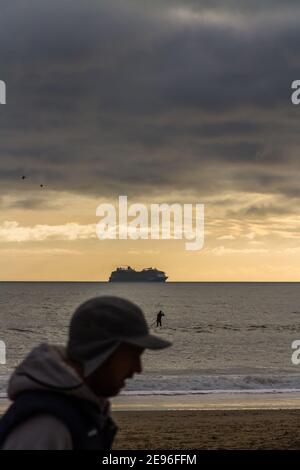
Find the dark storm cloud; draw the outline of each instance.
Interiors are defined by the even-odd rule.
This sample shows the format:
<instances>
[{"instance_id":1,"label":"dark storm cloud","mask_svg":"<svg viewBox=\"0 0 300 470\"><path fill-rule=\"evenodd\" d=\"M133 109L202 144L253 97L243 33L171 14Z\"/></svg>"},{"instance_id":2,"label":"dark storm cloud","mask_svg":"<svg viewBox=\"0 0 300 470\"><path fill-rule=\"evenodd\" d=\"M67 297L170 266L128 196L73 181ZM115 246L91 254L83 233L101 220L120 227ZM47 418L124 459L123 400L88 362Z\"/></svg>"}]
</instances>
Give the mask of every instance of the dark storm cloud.
<instances>
[{"instance_id":1,"label":"dark storm cloud","mask_svg":"<svg viewBox=\"0 0 300 470\"><path fill-rule=\"evenodd\" d=\"M240 219L246 217L248 219L252 219L256 220L260 218L265 219L271 217L276 217L287 216L294 213L294 209L289 205L287 200L285 204L280 204L276 205L272 204L263 204L251 205L245 208L241 208L237 210L229 210L226 212L226 216L231 219L234 218Z\"/></svg>"},{"instance_id":2,"label":"dark storm cloud","mask_svg":"<svg viewBox=\"0 0 300 470\"><path fill-rule=\"evenodd\" d=\"M31 197L25 198L18 198L12 201L0 200L0 206L2 210L9 209L20 209L33 210L37 209L50 210L54 210L58 208L54 201L49 201L48 199L40 197Z\"/></svg>"},{"instance_id":3,"label":"dark storm cloud","mask_svg":"<svg viewBox=\"0 0 300 470\"><path fill-rule=\"evenodd\" d=\"M21 190L18 175L28 172L35 176L28 183L28 189L34 186L39 178L53 189L96 194L135 194L174 189L193 189L204 194L232 189L300 195L295 183L290 184L290 168L298 176L299 166L296 149L299 144L299 111L290 104L290 83L299 77L300 9L296 2L240 2L230 1L220 7L217 2L199 1L148 2L126 1L29 1L4 2L0 19L0 38L1 78L7 81L7 106L1 107L0 176L2 191Z\"/></svg>"}]
</instances>

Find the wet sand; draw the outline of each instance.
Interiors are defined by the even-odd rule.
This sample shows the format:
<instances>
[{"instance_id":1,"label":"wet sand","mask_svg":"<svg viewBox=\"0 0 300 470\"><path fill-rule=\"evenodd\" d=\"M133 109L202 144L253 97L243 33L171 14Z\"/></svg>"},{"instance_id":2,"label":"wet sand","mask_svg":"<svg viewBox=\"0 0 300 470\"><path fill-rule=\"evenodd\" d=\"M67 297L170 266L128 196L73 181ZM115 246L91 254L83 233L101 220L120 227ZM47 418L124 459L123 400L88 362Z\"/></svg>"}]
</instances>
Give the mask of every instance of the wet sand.
<instances>
[{"instance_id":1,"label":"wet sand","mask_svg":"<svg viewBox=\"0 0 300 470\"><path fill-rule=\"evenodd\" d=\"M183 410L171 411L113 411L113 416L119 427L119 431L113 447L115 449L225 449L300 449L300 410L284 409L269 410L265 409L260 410L253 409L249 410L207 410L187 411Z\"/></svg>"}]
</instances>

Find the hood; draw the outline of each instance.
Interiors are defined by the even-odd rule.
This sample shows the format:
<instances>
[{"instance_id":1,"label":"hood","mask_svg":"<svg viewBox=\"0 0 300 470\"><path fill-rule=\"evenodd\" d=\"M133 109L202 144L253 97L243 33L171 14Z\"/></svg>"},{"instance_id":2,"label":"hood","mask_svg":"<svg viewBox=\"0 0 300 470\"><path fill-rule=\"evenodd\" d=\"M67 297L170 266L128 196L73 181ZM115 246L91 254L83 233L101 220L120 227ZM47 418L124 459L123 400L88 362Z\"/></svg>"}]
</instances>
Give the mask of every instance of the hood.
<instances>
[{"instance_id":1,"label":"hood","mask_svg":"<svg viewBox=\"0 0 300 470\"><path fill-rule=\"evenodd\" d=\"M90 401L96 404L100 409L107 408L109 403L106 399L97 397L87 385L82 380L78 374L66 361L65 347L57 346L44 343L32 350L19 366L15 370L10 378L8 386L8 397L13 401L21 392L36 390L43 390L56 392Z\"/></svg>"}]
</instances>

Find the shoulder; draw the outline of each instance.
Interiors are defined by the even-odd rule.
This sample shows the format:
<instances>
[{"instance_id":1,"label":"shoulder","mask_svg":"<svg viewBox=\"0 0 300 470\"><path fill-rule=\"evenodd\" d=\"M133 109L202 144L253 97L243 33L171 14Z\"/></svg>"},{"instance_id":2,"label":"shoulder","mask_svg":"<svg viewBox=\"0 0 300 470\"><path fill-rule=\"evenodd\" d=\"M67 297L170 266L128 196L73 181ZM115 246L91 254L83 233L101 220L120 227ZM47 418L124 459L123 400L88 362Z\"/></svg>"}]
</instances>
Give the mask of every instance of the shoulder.
<instances>
[{"instance_id":1,"label":"shoulder","mask_svg":"<svg viewBox=\"0 0 300 470\"><path fill-rule=\"evenodd\" d=\"M27 419L10 432L4 442L2 449L5 450L41 450L45 449L52 450L70 450L73 448L71 435L68 429L61 420L49 414L41 413Z\"/></svg>"}]
</instances>

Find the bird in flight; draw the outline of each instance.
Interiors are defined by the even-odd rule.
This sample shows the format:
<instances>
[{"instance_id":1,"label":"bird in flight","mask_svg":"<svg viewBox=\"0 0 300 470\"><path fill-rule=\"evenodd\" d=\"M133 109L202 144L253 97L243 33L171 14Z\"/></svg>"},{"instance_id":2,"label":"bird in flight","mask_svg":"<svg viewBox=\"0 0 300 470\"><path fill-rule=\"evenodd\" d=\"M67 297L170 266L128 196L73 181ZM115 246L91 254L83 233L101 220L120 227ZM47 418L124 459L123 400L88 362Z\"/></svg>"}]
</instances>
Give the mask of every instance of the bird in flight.
<instances>
[{"instance_id":1,"label":"bird in flight","mask_svg":"<svg viewBox=\"0 0 300 470\"><path fill-rule=\"evenodd\" d=\"M24 175L22 175L21 178L23 180L25 180L27 177ZM40 188L44 188L44 185L42 184L40 184Z\"/></svg>"}]
</instances>

